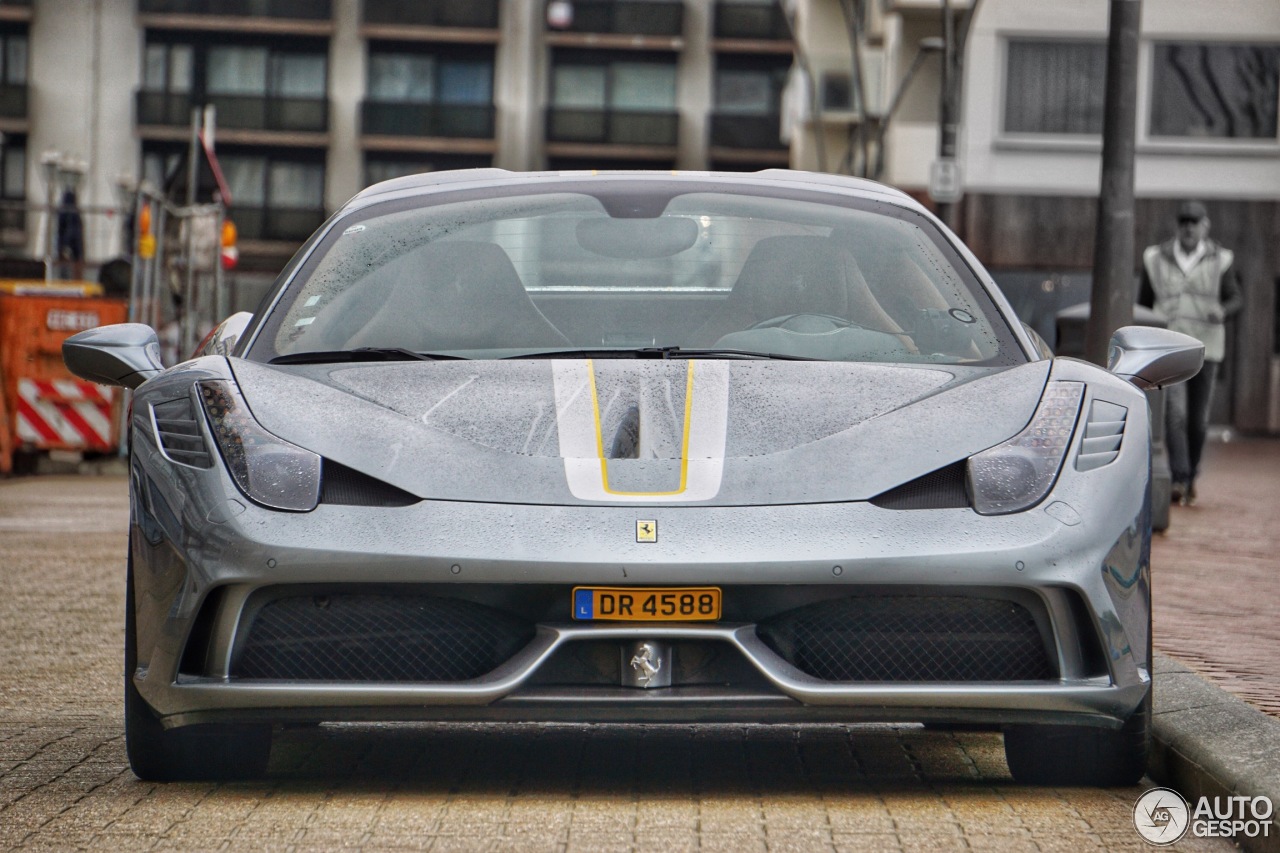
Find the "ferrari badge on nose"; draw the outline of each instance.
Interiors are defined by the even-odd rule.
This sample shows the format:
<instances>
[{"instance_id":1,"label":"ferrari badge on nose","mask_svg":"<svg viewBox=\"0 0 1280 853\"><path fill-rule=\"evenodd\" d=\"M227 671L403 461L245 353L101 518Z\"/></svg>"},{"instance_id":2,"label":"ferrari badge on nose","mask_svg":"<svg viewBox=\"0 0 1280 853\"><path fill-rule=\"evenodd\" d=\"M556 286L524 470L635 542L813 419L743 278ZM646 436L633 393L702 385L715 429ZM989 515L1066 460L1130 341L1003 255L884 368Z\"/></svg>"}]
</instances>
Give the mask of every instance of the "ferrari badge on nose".
<instances>
[{"instance_id":1,"label":"ferrari badge on nose","mask_svg":"<svg viewBox=\"0 0 1280 853\"><path fill-rule=\"evenodd\" d=\"M636 520L636 541L642 543L649 543L657 541L657 525L656 520Z\"/></svg>"}]
</instances>

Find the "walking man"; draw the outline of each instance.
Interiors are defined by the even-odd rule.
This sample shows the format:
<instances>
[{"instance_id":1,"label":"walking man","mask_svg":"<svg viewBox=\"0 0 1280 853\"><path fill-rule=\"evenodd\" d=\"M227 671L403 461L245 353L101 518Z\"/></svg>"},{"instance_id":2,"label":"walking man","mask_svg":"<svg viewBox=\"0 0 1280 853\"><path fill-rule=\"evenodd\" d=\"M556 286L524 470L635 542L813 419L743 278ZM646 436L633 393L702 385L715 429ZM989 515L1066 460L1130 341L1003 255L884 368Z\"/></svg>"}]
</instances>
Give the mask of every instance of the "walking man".
<instances>
[{"instance_id":1,"label":"walking man","mask_svg":"<svg viewBox=\"0 0 1280 853\"><path fill-rule=\"evenodd\" d=\"M1172 481L1172 501L1188 506L1195 500L1195 483L1206 435L1213 391L1219 368L1225 354L1225 319L1243 307L1243 297L1233 261L1234 254L1208 238L1210 223L1205 206L1197 201L1186 201L1178 207L1176 236L1169 241L1144 249L1139 303L1152 308L1166 320L1170 329L1196 337L1205 345L1204 365L1199 373L1189 381L1166 389L1166 442L1169 450Z\"/></svg>"}]
</instances>

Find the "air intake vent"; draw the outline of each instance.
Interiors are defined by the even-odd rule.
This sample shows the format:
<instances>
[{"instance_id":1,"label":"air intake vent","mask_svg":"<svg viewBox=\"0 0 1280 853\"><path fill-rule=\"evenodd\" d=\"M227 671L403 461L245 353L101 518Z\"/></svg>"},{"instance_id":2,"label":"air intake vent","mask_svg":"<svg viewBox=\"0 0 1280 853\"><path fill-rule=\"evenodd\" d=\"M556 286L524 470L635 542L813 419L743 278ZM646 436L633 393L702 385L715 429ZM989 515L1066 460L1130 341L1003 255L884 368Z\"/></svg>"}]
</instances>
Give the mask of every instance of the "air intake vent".
<instances>
[{"instance_id":1,"label":"air intake vent","mask_svg":"<svg viewBox=\"0 0 1280 853\"><path fill-rule=\"evenodd\" d=\"M969 506L965 485L966 473L966 462L961 461L929 473L881 494L870 500L872 504L881 508L901 510L955 508L964 508Z\"/></svg>"},{"instance_id":2,"label":"air intake vent","mask_svg":"<svg viewBox=\"0 0 1280 853\"><path fill-rule=\"evenodd\" d=\"M403 490L350 468L326 459L323 462L320 503L354 506L395 507L408 506L419 502L419 498Z\"/></svg>"},{"instance_id":3,"label":"air intake vent","mask_svg":"<svg viewBox=\"0 0 1280 853\"><path fill-rule=\"evenodd\" d=\"M1048 680L1056 677L1046 643L1029 609L1012 601L954 596L866 596L830 600L784 612L757 626L757 635L782 658L805 673L829 682L991 682Z\"/></svg>"},{"instance_id":4,"label":"air intake vent","mask_svg":"<svg viewBox=\"0 0 1280 853\"><path fill-rule=\"evenodd\" d=\"M1077 471L1088 471L1107 465L1117 457L1123 437L1127 416L1127 407L1094 399L1091 406L1080 451L1076 461Z\"/></svg>"},{"instance_id":5,"label":"air intake vent","mask_svg":"<svg viewBox=\"0 0 1280 853\"><path fill-rule=\"evenodd\" d=\"M526 645L535 635L534 625L497 609L462 600L407 594L336 594L329 596L293 596L268 602L256 615L230 669L232 677L297 681L404 682L453 682L473 679L492 671Z\"/></svg>"},{"instance_id":6,"label":"air intake vent","mask_svg":"<svg viewBox=\"0 0 1280 853\"><path fill-rule=\"evenodd\" d=\"M209 468L212 464L212 459L205 444L202 431L192 399L188 396L151 405L151 409L158 442L165 456L174 462L199 468Z\"/></svg>"}]
</instances>

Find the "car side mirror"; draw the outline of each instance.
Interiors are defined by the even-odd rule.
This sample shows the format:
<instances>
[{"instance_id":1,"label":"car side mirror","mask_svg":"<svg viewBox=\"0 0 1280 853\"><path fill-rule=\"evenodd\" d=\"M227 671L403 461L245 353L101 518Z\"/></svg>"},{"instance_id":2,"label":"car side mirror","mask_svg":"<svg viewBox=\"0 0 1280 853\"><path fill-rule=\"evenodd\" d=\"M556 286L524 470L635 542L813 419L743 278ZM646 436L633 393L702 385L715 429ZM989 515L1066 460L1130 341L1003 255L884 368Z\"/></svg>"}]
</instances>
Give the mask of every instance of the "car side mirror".
<instances>
[{"instance_id":1,"label":"car side mirror","mask_svg":"<svg viewBox=\"0 0 1280 853\"><path fill-rule=\"evenodd\" d=\"M1127 326L1116 330L1111 339L1107 369L1143 390L1168 386L1188 380L1198 373L1204 362L1204 344L1191 336L1159 327L1141 326Z\"/></svg>"},{"instance_id":2,"label":"car side mirror","mask_svg":"<svg viewBox=\"0 0 1280 853\"><path fill-rule=\"evenodd\" d=\"M100 384L121 386L132 389L164 370L161 360L157 333L150 327L136 322L103 326L78 333L64 340L62 346L63 359L68 369L78 377Z\"/></svg>"}]
</instances>

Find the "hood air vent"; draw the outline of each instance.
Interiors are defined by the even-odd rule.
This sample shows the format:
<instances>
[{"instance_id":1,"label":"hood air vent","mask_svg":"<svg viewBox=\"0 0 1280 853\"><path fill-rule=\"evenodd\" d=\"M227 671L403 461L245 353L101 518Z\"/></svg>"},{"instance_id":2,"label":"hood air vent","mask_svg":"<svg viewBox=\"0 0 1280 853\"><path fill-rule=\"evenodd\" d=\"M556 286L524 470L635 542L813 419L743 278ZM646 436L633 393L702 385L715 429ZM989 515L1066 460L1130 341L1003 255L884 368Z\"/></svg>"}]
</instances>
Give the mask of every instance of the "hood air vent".
<instances>
[{"instance_id":1,"label":"hood air vent","mask_svg":"<svg viewBox=\"0 0 1280 853\"><path fill-rule=\"evenodd\" d=\"M970 506L966 491L966 461L960 461L917 478L883 493L871 499L872 504L884 509L906 510L923 509L966 508Z\"/></svg>"},{"instance_id":2,"label":"hood air vent","mask_svg":"<svg viewBox=\"0 0 1280 853\"><path fill-rule=\"evenodd\" d=\"M395 507L408 506L419 502L419 498L403 490L350 468L326 459L323 461L320 503L325 504L356 506Z\"/></svg>"},{"instance_id":3,"label":"hood air vent","mask_svg":"<svg viewBox=\"0 0 1280 853\"><path fill-rule=\"evenodd\" d=\"M1094 400L1091 405L1080 450L1076 460L1077 471L1088 471L1105 466L1116 459L1122 442L1127 416L1127 408L1119 405L1098 400Z\"/></svg>"},{"instance_id":4,"label":"hood air vent","mask_svg":"<svg viewBox=\"0 0 1280 853\"><path fill-rule=\"evenodd\" d=\"M174 462L199 468L209 468L212 464L212 459L205 444L203 434L192 399L188 396L151 405L156 436L165 456Z\"/></svg>"}]
</instances>

